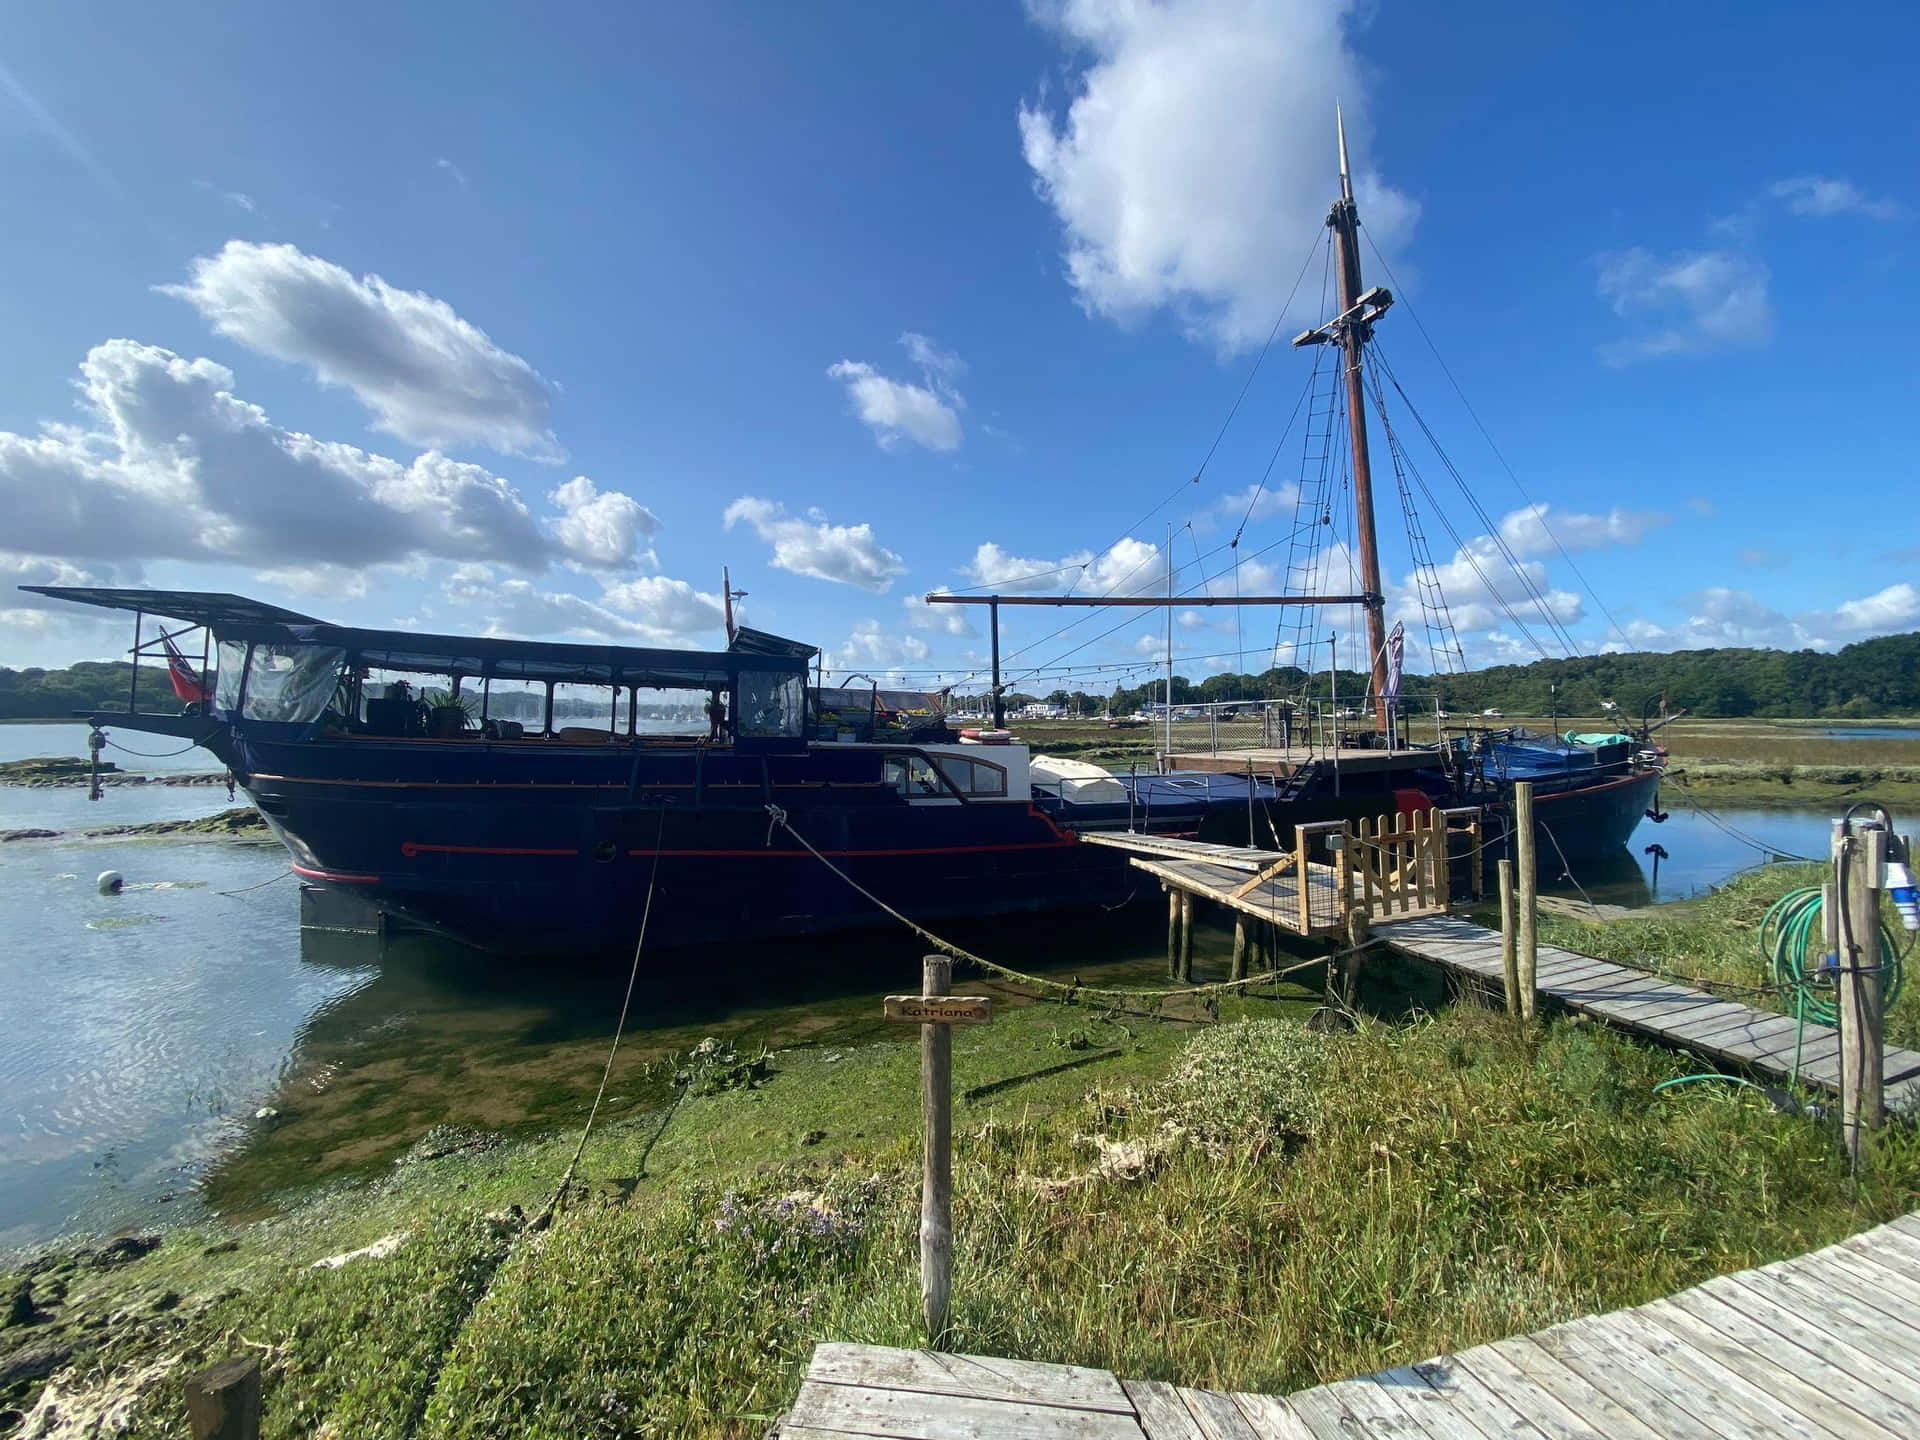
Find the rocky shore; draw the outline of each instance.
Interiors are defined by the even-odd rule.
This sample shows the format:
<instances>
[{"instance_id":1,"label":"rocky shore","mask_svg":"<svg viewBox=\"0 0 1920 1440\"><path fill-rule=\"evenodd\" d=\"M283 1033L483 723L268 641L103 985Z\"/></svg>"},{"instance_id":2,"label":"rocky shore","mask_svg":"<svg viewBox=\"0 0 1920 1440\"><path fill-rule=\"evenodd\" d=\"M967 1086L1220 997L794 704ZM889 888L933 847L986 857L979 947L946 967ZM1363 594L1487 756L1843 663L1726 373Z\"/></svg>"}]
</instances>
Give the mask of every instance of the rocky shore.
<instances>
[{"instance_id":1,"label":"rocky shore","mask_svg":"<svg viewBox=\"0 0 1920 1440\"><path fill-rule=\"evenodd\" d=\"M0 843L61 839L186 838L200 837L267 841L271 839L271 833L259 812L250 806L239 806L208 816L68 831L34 828L0 831Z\"/></svg>"},{"instance_id":2,"label":"rocky shore","mask_svg":"<svg viewBox=\"0 0 1920 1440\"><path fill-rule=\"evenodd\" d=\"M91 764L86 758L38 757L0 763L0 783L35 788L82 786L89 783ZM103 786L198 786L224 784L228 780L224 772L146 774L123 771L111 761L101 760L98 779Z\"/></svg>"}]
</instances>

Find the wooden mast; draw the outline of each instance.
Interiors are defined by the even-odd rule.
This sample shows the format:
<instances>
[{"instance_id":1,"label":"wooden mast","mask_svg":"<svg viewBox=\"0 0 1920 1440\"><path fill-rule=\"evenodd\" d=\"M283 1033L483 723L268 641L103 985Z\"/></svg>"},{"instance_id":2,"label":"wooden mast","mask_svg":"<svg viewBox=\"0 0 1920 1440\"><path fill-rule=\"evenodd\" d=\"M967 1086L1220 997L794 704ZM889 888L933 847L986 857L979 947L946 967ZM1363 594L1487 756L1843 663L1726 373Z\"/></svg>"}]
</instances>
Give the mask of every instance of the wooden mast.
<instances>
[{"instance_id":1,"label":"wooden mast","mask_svg":"<svg viewBox=\"0 0 1920 1440\"><path fill-rule=\"evenodd\" d=\"M1340 345L1346 388L1356 515L1356 527L1376 721L1384 732L1387 727L1387 666L1383 592L1378 553L1362 369L1365 346L1372 334L1372 324L1391 303L1391 295L1382 288L1363 292L1358 244L1358 217L1352 189L1343 118L1336 109L1342 196L1333 205L1326 223L1334 235L1340 314L1332 321L1295 339L1295 344L1334 343Z\"/></svg>"}]
</instances>

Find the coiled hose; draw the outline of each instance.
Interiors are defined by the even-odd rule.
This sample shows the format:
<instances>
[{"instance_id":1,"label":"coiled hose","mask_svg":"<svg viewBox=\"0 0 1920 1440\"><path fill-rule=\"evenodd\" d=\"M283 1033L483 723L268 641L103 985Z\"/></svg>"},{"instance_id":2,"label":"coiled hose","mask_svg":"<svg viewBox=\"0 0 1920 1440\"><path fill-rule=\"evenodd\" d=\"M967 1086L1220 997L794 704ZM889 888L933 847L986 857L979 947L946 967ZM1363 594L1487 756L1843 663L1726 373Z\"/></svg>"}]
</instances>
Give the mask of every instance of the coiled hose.
<instances>
[{"instance_id":1,"label":"coiled hose","mask_svg":"<svg viewBox=\"0 0 1920 1440\"><path fill-rule=\"evenodd\" d=\"M1816 886L1789 891L1768 910L1759 927L1758 944L1769 980L1796 1004L1796 1014L1826 1025L1839 1023L1834 977L1826 965L1823 889ZM1880 944L1886 975L1885 1004L1890 1007L1900 993L1904 976L1901 961L1902 940L1882 918L1880 922Z\"/></svg>"},{"instance_id":2,"label":"coiled hose","mask_svg":"<svg viewBox=\"0 0 1920 1440\"><path fill-rule=\"evenodd\" d=\"M1759 927L1757 941L1768 978L1791 1001L1797 1025L1794 1061L1788 1084L1797 1082L1805 1024L1810 1020L1827 1026L1840 1023L1834 959L1825 948L1824 895L1822 887L1806 887L1787 892L1769 908ZM1904 978L1900 941L1884 919L1880 919L1880 945L1885 976L1884 1004L1891 1006L1901 991Z\"/></svg>"}]
</instances>

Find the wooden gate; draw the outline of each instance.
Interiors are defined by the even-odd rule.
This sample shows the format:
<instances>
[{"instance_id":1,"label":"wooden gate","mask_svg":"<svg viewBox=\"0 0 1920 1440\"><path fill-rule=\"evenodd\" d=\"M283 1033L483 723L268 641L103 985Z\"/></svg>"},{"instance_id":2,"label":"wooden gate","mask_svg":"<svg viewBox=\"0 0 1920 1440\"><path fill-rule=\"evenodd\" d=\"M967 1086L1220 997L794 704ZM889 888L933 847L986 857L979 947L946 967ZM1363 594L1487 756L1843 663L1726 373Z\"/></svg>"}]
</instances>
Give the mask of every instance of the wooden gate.
<instances>
[{"instance_id":1,"label":"wooden gate","mask_svg":"<svg viewBox=\"0 0 1920 1440\"><path fill-rule=\"evenodd\" d=\"M1472 817L1467 829L1473 848L1470 862L1477 895L1480 859L1478 811L1460 811L1436 808L1382 817L1360 817L1348 842L1352 849L1351 869L1353 876L1351 901L1367 919L1445 911L1450 903L1449 844L1454 817L1466 814Z\"/></svg>"}]
</instances>

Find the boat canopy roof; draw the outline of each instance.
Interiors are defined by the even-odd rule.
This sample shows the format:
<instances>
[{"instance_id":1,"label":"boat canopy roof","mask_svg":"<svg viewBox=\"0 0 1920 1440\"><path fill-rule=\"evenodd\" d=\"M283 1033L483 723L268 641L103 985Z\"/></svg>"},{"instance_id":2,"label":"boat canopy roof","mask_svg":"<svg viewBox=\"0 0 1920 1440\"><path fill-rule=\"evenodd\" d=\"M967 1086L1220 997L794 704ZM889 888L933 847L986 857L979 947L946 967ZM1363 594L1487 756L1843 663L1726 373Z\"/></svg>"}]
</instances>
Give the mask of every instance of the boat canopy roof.
<instances>
[{"instance_id":1,"label":"boat canopy roof","mask_svg":"<svg viewBox=\"0 0 1920 1440\"><path fill-rule=\"evenodd\" d=\"M99 607L150 614L223 629L258 624L320 623L314 617L227 592L195 592L134 588L75 587L22 585L21 590Z\"/></svg>"},{"instance_id":2,"label":"boat canopy roof","mask_svg":"<svg viewBox=\"0 0 1920 1440\"><path fill-rule=\"evenodd\" d=\"M691 689L730 687L742 672L805 675L815 648L761 632L741 631L751 642L719 652L517 640L337 626L275 606L225 593L31 586L24 588L55 598L169 617L211 627L222 641L337 648L346 652L350 663L388 670L563 683L635 685Z\"/></svg>"}]
</instances>

